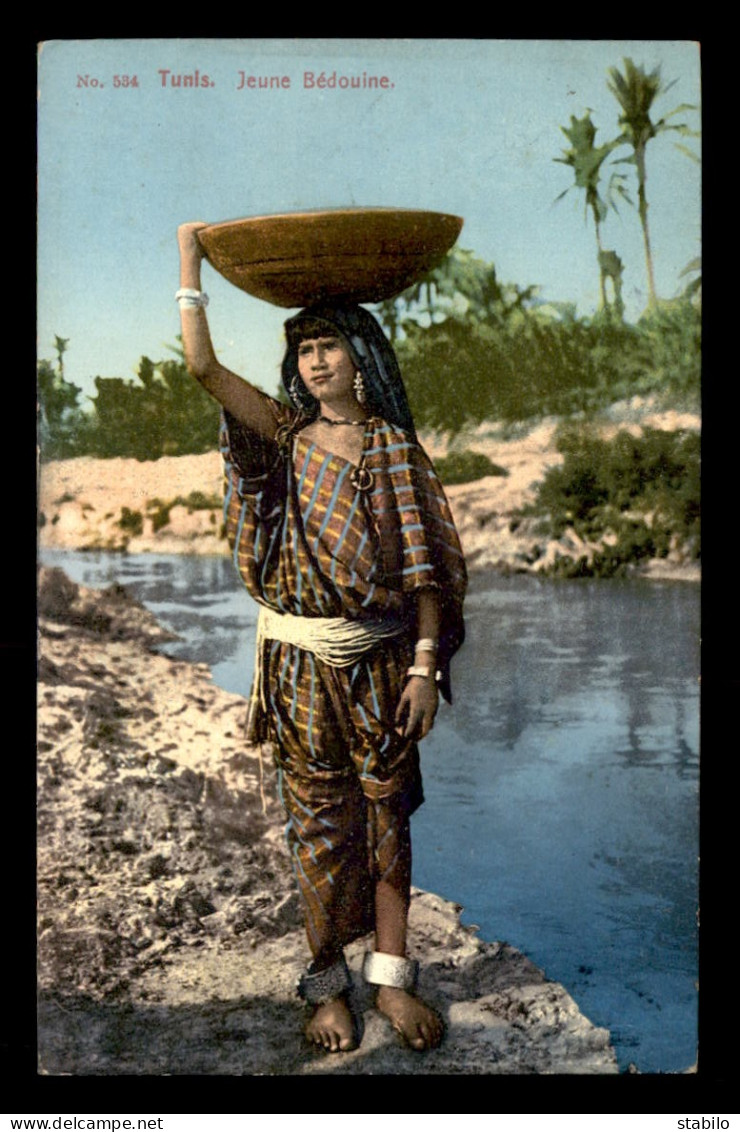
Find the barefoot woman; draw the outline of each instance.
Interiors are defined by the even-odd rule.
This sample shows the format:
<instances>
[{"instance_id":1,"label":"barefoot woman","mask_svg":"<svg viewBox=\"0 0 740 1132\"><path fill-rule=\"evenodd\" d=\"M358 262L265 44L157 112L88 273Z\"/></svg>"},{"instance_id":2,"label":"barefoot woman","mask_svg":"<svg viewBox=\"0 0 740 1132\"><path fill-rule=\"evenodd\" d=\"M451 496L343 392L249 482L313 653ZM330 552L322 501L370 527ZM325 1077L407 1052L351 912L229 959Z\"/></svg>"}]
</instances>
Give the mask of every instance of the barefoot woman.
<instances>
[{"instance_id":1,"label":"barefoot woman","mask_svg":"<svg viewBox=\"0 0 740 1132\"><path fill-rule=\"evenodd\" d=\"M414 994L417 964L405 957L411 866L409 817L422 801L417 742L432 729L440 690L449 699L449 660L463 640L462 602L467 577L459 543L442 488L418 442L393 350L373 317L360 306L314 307L289 320L282 375L292 408L267 396L218 363L211 343L200 282L201 247L196 235L201 223L180 227L182 332L188 369L223 406L222 446L226 476L225 521L235 563L248 590L260 604L256 673L250 709L250 736L275 740L279 788L288 819L287 835L313 960L298 989L313 1010L306 1029L309 1039L329 1050L347 1050L357 1045L357 1031L347 996L351 983L342 948L353 939L374 931L374 950L365 955L364 978L377 986L377 1006L411 1047L420 1050L438 1045L444 1028L438 1014Z\"/></svg>"}]
</instances>

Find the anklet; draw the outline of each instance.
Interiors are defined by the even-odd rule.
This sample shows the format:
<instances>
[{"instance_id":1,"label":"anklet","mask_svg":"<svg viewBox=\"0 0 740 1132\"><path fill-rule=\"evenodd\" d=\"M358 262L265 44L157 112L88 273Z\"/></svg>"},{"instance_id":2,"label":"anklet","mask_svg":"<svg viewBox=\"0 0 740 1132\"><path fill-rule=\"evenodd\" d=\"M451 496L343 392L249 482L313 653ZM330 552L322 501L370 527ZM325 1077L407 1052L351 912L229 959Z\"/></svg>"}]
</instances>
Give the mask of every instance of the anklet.
<instances>
[{"instance_id":1,"label":"anklet","mask_svg":"<svg viewBox=\"0 0 740 1132\"><path fill-rule=\"evenodd\" d=\"M363 976L368 983L411 991L415 989L417 983L419 967L418 961L377 951L375 952L366 952L363 964Z\"/></svg>"},{"instance_id":2,"label":"anklet","mask_svg":"<svg viewBox=\"0 0 740 1132\"><path fill-rule=\"evenodd\" d=\"M297 985L298 995L311 1005L318 1006L332 1001L351 988L352 982L348 967L344 955L333 964L318 972L305 972L300 978Z\"/></svg>"}]
</instances>

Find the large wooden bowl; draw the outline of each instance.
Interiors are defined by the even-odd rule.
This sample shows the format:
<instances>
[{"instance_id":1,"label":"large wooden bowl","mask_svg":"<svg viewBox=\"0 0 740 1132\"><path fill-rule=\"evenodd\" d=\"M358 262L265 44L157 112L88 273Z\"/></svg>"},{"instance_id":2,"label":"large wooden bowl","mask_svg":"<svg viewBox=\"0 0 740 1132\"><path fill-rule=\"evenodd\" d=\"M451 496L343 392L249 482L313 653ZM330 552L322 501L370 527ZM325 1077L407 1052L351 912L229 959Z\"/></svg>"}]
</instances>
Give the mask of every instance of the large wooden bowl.
<instances>
[{"instance_id":1,"label":"large wooden bowl","mask_svg":"<svg viewBox=\"0 0 740 1132\"><path fill-rule=\"evenodd\" d=\"M436 212L386 208L348 208L246 218L214 224L197 232L208 260L221 275L247 293L281 307L303 307L319 301L340 300L367 304L398 295L436 265L455 242L464 223L460 217Z\"/></svg>"}]
</instances>

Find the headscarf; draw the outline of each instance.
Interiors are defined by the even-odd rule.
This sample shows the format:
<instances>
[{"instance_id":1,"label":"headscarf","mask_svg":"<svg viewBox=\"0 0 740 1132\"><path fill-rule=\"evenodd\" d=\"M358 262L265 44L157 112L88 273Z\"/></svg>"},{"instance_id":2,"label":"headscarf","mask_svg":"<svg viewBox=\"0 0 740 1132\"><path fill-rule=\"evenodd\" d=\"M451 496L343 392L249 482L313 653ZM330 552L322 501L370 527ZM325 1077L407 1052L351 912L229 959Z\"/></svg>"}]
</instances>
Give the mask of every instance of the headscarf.
<instances>
[{"instance_id":1,"label":"headscarf","mask_svg":"<svg viewBox=\"0 0 740 1132\"><path fill-rule=\"evenodd\" d=\"M318 319L334 328L348 343L354 362L362 374L367 407L371 413L404 430L415 440L416 434L412 415L394 351L377 320L363 307L353 304L334 306L327 304L318 304L306 308L285 322L288 345L282 365L282 382L295 406L309 413L317 410L318 402L309 392L298 374L296 330L302 320L309 318Z\"/></svg>"}]
</instances>

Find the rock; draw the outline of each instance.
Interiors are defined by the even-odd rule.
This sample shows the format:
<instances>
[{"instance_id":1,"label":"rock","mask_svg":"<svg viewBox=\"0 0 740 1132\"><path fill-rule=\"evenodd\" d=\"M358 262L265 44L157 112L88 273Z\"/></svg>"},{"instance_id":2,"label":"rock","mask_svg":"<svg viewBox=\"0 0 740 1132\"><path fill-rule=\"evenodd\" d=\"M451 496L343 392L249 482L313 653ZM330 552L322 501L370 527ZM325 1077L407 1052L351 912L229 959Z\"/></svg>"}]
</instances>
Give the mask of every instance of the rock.
<instances>
[{"instance_id":1,"label":"rock","mask_svg":"<svg viewBox=\"0 0 740 1132\"><path fill-rule=\"evenodd\" d=\"M58 568L42 568L39 574L38 593L38 612L39 616L55 620L64 620L68 615L73 604L79 595L79 586L70 580L62 569Z\"/></svg>"}]
</instances>

